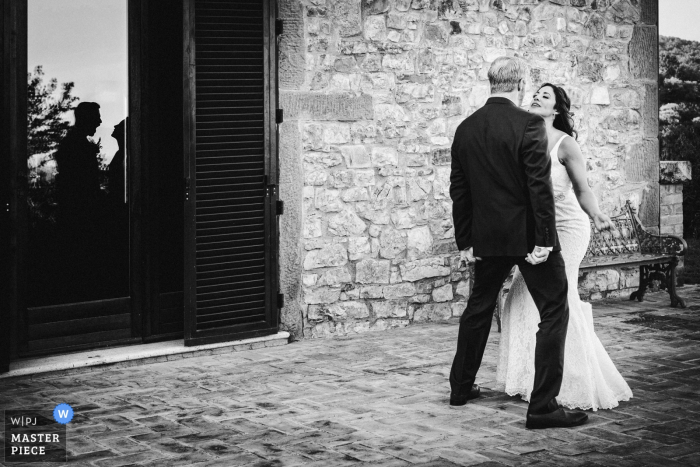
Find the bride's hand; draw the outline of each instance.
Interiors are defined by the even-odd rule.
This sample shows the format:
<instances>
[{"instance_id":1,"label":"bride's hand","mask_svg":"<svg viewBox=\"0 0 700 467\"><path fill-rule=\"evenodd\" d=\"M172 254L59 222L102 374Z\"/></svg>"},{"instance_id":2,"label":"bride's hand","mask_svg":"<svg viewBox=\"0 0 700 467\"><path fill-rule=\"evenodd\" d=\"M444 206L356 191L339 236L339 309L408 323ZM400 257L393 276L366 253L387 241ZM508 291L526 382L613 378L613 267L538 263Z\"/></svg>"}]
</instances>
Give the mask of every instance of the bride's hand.
<instances>
[{"instance_id":1,"label":"bride's hand","mask_svg":"<svg viewBox=\"0 0 700 467\"><path fill-rule=\"evenodd\" d=\"M615 230L614 225L610 217L602 213L600 213L593 218L594 224L597 230L602 231L611 230Z\"/></svg>"}]
</instances>

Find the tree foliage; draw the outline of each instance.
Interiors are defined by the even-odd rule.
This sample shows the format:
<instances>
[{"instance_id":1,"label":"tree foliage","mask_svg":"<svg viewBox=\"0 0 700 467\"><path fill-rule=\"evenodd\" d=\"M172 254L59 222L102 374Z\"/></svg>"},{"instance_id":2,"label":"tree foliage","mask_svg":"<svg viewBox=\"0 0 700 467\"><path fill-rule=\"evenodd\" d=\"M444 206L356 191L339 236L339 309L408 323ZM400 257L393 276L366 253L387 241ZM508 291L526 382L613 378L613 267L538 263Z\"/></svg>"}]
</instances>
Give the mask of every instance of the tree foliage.
<instances>
[{"instance_id":1,"label":"tree foliage","mask_svg":"<svg viewBox=\"0 0 700 467\"><path fill-rule=\"evenodd\" d=\"M70 127L70 123L64 119L66 113L72 110L78 98L72 95L74 82L62 83L59 91L57 79L53 78L45 82L42 66L37 66L32 73L28 73L27 102L28 134L28 148L28 206L32 225L42 222L55 222L55 208L56 210L54 179L56 167L53 154Z\"/></svg>"},{"instance_id":2,"label":"tree foliage","mask_svg":"<svg viewBox=\"0 0 700 467\"><path fill-rule=\"evenodd\" d=\"M37 66L32 73L28 73L28 106L27 110L28 122L28 154L32 155L53 152L58 144L65 135L70 125L64 118L65 114L73 109L73 104L79 99L71 95L74 86L74 82L62 83L60 93L57 93L58 83L56 78L49 79L48 83L44 83L44 74L42 66Z\"/></svg>"},{"instance_id":3,"label":"tree foliage","mask_svg":"<svg viewBox=\"0 0 700 467\"><path fill-rule=\"evenodd\" d=\"M686 237L700 237L700 43L671 37L661 36L659 42L660 63L659 76L659 102L660 108L659 117L662 160L682 160L691 162L694 179L684 185L684 231Z\"/></svg>"}]
</instances>

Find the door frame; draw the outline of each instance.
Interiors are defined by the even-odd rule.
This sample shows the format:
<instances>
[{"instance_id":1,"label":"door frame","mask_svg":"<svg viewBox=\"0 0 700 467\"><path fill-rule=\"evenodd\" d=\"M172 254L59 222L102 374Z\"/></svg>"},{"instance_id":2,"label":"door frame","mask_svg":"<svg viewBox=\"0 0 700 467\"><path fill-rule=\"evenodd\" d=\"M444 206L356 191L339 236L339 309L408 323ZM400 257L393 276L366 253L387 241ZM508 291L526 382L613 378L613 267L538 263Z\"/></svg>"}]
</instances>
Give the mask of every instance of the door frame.
<instances>
[{"instance_id":1,"label":"door frame","mask_svg":"<svg viewBox=\"0 0 700 467\"><path fill-rule=\"evenodd\" d=\"M19 151L26 153L26 138L19 138L18 134L26 134L26 53L20 53L24 48L26 52L26 21L21 21L22 16L26 18L26 3L9 0L0 0L0 9L2 28L2 47L0 60L2 64L2 105L1 126L5 130L0 133L0 244L0 320L3 324L2 343L0 343L0 372L9 371L10 361L16 357L19 342L22 338L23 322L23 317L18 314L24 281L18 280L24 263L19 259L22 241L27 237L21 234L22 226L18 224L19 211L23 207L18 205L16 190L26 186L26 171L17 166L17 157L11 157ZM24 119L19 113L20 109L24 109Z\"/></svg>"},{"instance_id":2,"label":"door frame","mask_svg":"<svg viewBox=\"0 0 700 467\"><path fill-rule=\"evenodd\" d=\"M27 186L27 56L28 0L0 0L1 45L0 60L3 72L0 86L2 102L2 128L10 131L3 131L0 142L0 165L0 218L0 279L0 321L4 330L0 345L0 372L9 370L9 362L26 353L28 323L27 322L26 290ZM142 9L140 0L123 0L127 3L128 45L128 95L130 123L128 132L130 219L130 291L131 337L109 342L110 345L122 343L126 344L140 342L143 334L144 306L144 245L142 234L144 221L143 215L141 140L141 69L142 65L141 42L142 26L141 19ZM77 346L69 350L99 347L97 343Z\"/></svg>"}]
</instances>

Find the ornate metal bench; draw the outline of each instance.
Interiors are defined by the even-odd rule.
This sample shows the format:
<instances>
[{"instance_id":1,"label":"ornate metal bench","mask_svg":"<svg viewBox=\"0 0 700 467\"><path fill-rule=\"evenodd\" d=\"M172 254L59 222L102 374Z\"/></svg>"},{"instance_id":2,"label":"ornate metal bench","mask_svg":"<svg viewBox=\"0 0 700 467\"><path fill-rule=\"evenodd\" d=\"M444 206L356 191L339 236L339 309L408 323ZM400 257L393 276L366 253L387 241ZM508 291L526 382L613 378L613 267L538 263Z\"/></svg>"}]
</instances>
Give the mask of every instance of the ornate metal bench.
<instances>
[{"instance_id":1,"label":"ornate metal bench","mask_svg":"<svg viewBox=\"0 0 700 467\"><path fill-rule=\"evenodd\" d=\"M619 267L640 266L640 281L638 289L630 295L630 300L642 301L647 290L653 281L659 281L659 286L667 290L671 299L671 306L685 308L685 301L676 294L676 269L679 262L679 257L685 255L687 248L685 240L677 236L652 234L645 229L632 205L628 201L621 214L612 218L616 231L598 231L591 220L591 237L588 249L580 265L580 270L586 271ZM497 302L495 313L499 332L501 331L501 309L510 284L509 278ZM470 265L470 273L473 278L473 266Z\"/></svg>"},{"instance_id":2,"label":"ornate metal bench","mask_svg":"<svg viewBox=\"0 0 700 467\"><path fill-rule=\"evenodd\" d=\"M588 271L623 266L640 266L640 281L638 290L631 294L630 300L643 301L644 295L652 281L660 281L660 287L667 290L671 299L671 306L685 308L685 301L676 294L676 269L679 262L679 257L685 255L687 244L682 238L671 235L658 235L648 232L643 226L636 212L628 201L622 214L612 218L616 231L597 232L591 220L591 238L587 252L580 266L580 270Z\"/></svg>"}]
</instances>

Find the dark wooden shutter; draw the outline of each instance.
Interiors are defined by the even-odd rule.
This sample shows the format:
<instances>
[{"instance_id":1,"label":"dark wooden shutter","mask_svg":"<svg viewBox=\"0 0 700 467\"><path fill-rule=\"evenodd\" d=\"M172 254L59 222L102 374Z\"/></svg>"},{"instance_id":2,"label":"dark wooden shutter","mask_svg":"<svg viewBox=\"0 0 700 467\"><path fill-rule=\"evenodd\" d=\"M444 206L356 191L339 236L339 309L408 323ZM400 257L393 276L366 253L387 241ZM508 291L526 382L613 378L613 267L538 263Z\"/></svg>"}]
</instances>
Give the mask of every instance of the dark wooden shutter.
<instances>
[{"instance_id":1,"label":"dark wooden shutter","mask_svg":"<svg viewBox=\"0 0 700 467\"><path fill-rule=\"evenodd\" d=\"M276 84L275 11L268 0L190 0L186 8L185 61L186 142L187 146L185 220L185 342L190 345L241 338L277 332L277 232L274 208L277 196L276 185Z\"/></svg>"}]
</instances>

